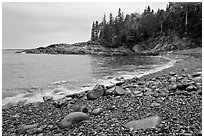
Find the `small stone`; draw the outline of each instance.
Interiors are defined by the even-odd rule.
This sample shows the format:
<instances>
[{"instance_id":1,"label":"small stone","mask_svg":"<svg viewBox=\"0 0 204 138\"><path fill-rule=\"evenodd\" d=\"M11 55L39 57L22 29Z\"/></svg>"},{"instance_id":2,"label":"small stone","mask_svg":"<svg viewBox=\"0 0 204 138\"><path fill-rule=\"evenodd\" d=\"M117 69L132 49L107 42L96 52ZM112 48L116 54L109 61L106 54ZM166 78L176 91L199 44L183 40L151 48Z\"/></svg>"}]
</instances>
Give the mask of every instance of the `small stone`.
<instances>
[{"instance_id":1,"label":"small stone","mask_svg":"<svg viewBox=\"0 0 204 138\"><path fill-rule=\"evenodd\" d=\"M129 106L129 103L126 102L126 103L121 104L121 107L126 108Z\"/></svg>"},{"instance_id":2,"label":"small stone","mask_svg":"<svg viewBox=\"0 0 204 138\"><path fill-rule=\"evenodd\" d=\"M160 106L160 104L158 103L152 103L151 106Z\"/></svg>"},{"instance_id":3,"label":"small stone","mask_svg":"<svg viewBox=\"0 0 204 138\"><path fill-rule=\"evenodd\" d=\"M127 93L128 92L121 87L117 86L116 86L114 90L117 96L118 95L123 95Z\"/></svg>"},{"instance_id":4,"label":"small stone","mask_svg":"<svg viewBox=\"0 0 204 138\"><path fill-rule=\"evenodd\" d=\"M104 96L105 90L105 86L103 85L97 85L92 89L94 90L92 90L88 93L87 94L87 99L90 100L94 100L102 96L103 94Z\"/></svg>"},{"instance_id":5,"label":"small stone","mask_svg":"<svg viewBox=\"0 0 204 138\"><path fill-rule=\"evenodd\" d=\"M176 90L178 86L175 84L168 87L170 88L167 88L171 91L176 91Z\"/></svg>"},{"instance_id":6,"label":"small stone","mask_svg":"<svg viewBox=\"0 0 204 138\"><path fill-rule=\"evenodd\" d=\"M154 92L153 96L156 98L160 95L159 94L158 92Z\"/></svg>"},{"instance_id":7,"label":"small stone","mask_svg":"<svg viewBox=\"0 0 204 138\"><path fill-rule=\"evenodd\" d=\"M198 95L202 95L202 91L200 91L199 90Z\"/></svg>"},{"instance_id":8,"label":"small stone","mask_svg":"<svg viewBox=\"0 0 204 138\"><path fill-rule=\"evenodd\" d=\"M87 120L89 118L87 114L80 112L73 112L69 114L61 121L60 126L62 128L70 127L71 125L82 121L85 120Z\"/></svg>"},{"instance_id":9,"label":"small stone","mask_svg":"<svg viewBox=\"0 0 204 138\"><path fill-rule=\"evenodd\" d=\"M19 118L20 116L18 113L13 116L11 117L15 118Z\"/></svg>"},{"instance_id":10,"label":"small stone","mask_svg":"<svg viewBox=\"0 0 204 138\"><path fill-rule=\"evenodd\" d=\"M105 95L115 95L115 91L113 90L116 88L113 87L109 89L108 88L105 92Z\"/></svg>"},{"instance_id":11,"label":"small stone","mask_svg":"<svg viewBox=\"0 0 204 138\"><path fill-rule=\"evenodd\" d=\"M198 77L202 75L202 70L201 72L197 72L193 74L192 73L192 77L195 77L193 78Z\"/></svg>"},{"instance_id":12,"label":"small stone","mask_svg":"<svg viewBox=\"0 0 204 138\"><path fill-rule=\"evenodd\" d=\"M197 87L190 85L192 86L189 86L185 89L189 92L198 90L197 89Z\"/></svg>"},{"instance_id":13,"label":"small stone","mask_svg":"<svg viewBox=\"0 0 204 138\"><path fill-rule=\"evenodd\" d=\"M58 134L54 134L54 136L62 136L62 134L60 133L56 133Z\"/></svg>"},{"instance_id":14,"label":"small stone","mask_svg":"<svg viewBox=\"0 0 204 138\"><path fill-rule=\"evenodd\" d=\"M183 84L178 84L177 86L178 90L186 90L186 88L190 85L186 83Z\"/></svg>"},{"instance_id":15,"label":"small stone","mask_svg":"<svg viewBox=\"0 0 204 138\"><path fill-rule=\"evenodd\" d=\"M112 110L111 111L116 109L118 108L114 105L113 105L109 107L108 106L108 110Z\"/></svg>"},{"instance_id":16,"label":"small stone","mask_svg":"<svg viewBox=\"0 0 204 138\"><path fill-rule=\"evenodd\" d=\"M176 74L176 73L172 71L168 74L171 76L177 75Z\"/></svg>"},{"instance_id":17,"label":"small stone","mask_svg":"<svg viewBox=\"0 0 204 138\"><path fill-rule=\"evenodd\" d=\"M21 126L18 132L18 135L24 134L26 132L30 130L32 130L38 127L38 124L33 124L31 125L25 125Z\"/></svg>"},{"instance_id":18,"label":"small stone","mask_svg":"<svg viewBox=\"0 0 204 138\"><path fill-rule=\"evenodd\" d=\"M153 116L151 117L150 117L138 120L134 120L129 122L125 125L125 127L130 128L132 128L134 130L140 129L153 128L157 127L160 123L161 122L161 118L158 116Z\"/></svg>"},{"instance_id":19,"label":"small stone","mask_svg":"<svg viewBox=\"0 0 204 138\"><path fill-rule=\"evenodd\" d=\"M77 134L79 135L77 136L82 136L84 134L81 132Z\"/></svg>"},{"instance_id":20,"label":"small stone","mask_svg":"<svg viewBox=\"0 0 204 138\"><path fill-rule=\"evenodd\" d=\"M65 106L69 103L67 103L68 100L67 99L69 98L65 97L64 98L54 101L53 105L57 108L62 108L60 107Z\"/></svg>"},{"instance_id":21,"label":"small stone","mask_svg":"<svg viewBox=\"0 0 204 138\"><path fill-rule=\"evenodd\" d=\"M102 108L99 108L95 109L91 112L93 115L97 115L101 113L103 110Z\"/></svg>"},{"instance_id":22,"label":"small stone","mask_svg":"<svg viewBox=\"0 0 204 138\"><path fill-rule=\"evenodd\" d=\"M36 136L43 136L43 133L41 133Z\"/></svg>"},{"instance_id":23,"label":"small stone","mask_svg":"<svg viewBox=\"0 0 204 138\"><path fill-rule=\"evenodd\" d=\"M196 77L194 77L193 80L196 81L201 81L202 79L202 77L200 76Z\"/></svg>"},{"instance_id":24,"label":"small stone","mask_svg":"<svg viewBox=\"0 0 204 138\"><path fill-rule=\"evenodd\" d=\"M139 97L143 96L143 93L138 93L140 94L135 95Z\"/></svg>"},{"instance_id":25,"label":"small stone","mask_svg":"<svg viewBox=\"0 0 204 138\"><path fill-rule=\"evenodd\" d=\"M44 102L53 100L53 96L43 96L43 98Z\"/></svg>"},{"instance_id":26,"label":"small stone","mask_svg":"<svg viewBox=\"0 0 204 138\"><path fill-rule=\"evenodd\" d=\"M172 82L176 82L177 80L177 78L175 77L171 77L170 80Z\"/></svg>"},{"instance_id":27,"label":"small stone","mask_svg":"<svg viewBox=\"0 0 204 138\"><path fill-rule=\"evenodd\" d=\"M133 90L133 94L137 95L138 94L142 92L140 91L135 90L134 92Z\"/></svg>"},{"instance_id":28,"label":"small stone","mask_svg":"<svg viewBox=\"0 0 204 138\"><path fill-rule=\"evenodd\" d=\"M79 112L88 113L88 108L87 108L84 106L78 106L76 110L76 112Z\"/></svg>"}]
</instances>

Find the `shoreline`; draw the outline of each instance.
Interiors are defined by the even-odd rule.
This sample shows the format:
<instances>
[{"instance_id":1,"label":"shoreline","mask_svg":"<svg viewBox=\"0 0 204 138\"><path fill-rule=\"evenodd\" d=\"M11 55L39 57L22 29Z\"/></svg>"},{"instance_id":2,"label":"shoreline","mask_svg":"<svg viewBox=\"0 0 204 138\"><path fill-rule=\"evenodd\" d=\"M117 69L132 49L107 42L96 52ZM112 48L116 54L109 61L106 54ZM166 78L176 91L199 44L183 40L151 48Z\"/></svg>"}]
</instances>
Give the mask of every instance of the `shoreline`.
<instances>
[{"instance_id":1,"label":"shoreline","mask_svg":"<svg viewBox=\"0 0 204 138\"><path fill-rule=\"evenodd\" d=\"M137 135L135 136L146 135L198 135L202 135L202 80L192 80L189 76L196 72L202 71L202 57L197 58L189 55L185 56L177 54L177 58L174 54L166 55L169 58L182 59L175 61L174 66L169 67L157 72L142 76L136 79L129 80L119 85L127 91L131 91L131 93L119 96L110 96L112 95L103 96L95 100L87 100L84 96L76 98L66 101L66 105L59 109L54 107L51 101L40 103L34 103L23 105L19 104L8 109L3 109L2 114L3 119L2 122L2 135L44 135L48 136L59 135L105 135L107 136L112 135L116 136L121 135L126 136ZM70 128L63 129L59 128L59 122L69 113L75 111L78 107L84 105L90 112L94 109L99 108L105 109L98 115L89 114L89 120L82 123L76 124ZM159 115L162 119L162 123L157 128L133 131L130 129L124 128L124 124L131 120L144 118L153 115ZM194 91L181 90L171 91L168 86L179 83L183 83L184 79L188 82L193 81L192 83L195 84L198 89ZM37 122L41 126L45 126L41 132L37 133L26 132L25 134L18 134L21 125L35 124ZM179 127L175 125L179 123ZM184 117L185 114L189 116ZM176 118L173 121L172 118Z\"/></svg>"},{"instance_id":2,"label":"shoreline","mask_svg":"<svg viewBox=\"0 0 204 138\"><path fill-rule=\"evenodd\" d=\"M144 73L136 75L129 75L123 74L117 77L113 77L112 79L103 80L101 81L100 85L104 85L105 87L110 88L115 86L118 84L122 84L128 81L134 80L135 78L139 78L138 79L145 75L147 75L161 71L164 69L169 68L173 66L177 60L170 58L164 55L159 55L161 56L147 56L150 57L157 57L162 58L168 60L168 62L164 64L163 65L165 66L159 65L159 66L148 71L145 71ZM95 85L99 84L100 83L94 83L96 84L92 84L92 86L84 88L80 89L82 90L75 91L75 90L69 94L66 94L62 97L61 95L57 95L57 92L55 95L51 95L52 92L48 92L48 94L42 94L41 99L41 100L36 101L32 99L37 96L39 98L38 94L32 95L35 97L30 97L27 99L22 98L24 99L17 101L19 102L15 102L11 103L9 99L9 102L5 102L4 103L4 104L2 103L3 110L4 108L8 108L12 106L16 106L18 103L23 104L21 103L27 104L31 103L44 102L43 100L43 96L54 96L52 97L56 100L59 100L64 98L67 96L77 94L84 93L88 91L93 89ZM12 97L8 97L2 100L3 101L9 98L10 99L16 99L16 97L22 97L27 96L22 94L17 94L17 95ZM115 80L119 78L119 80ZM56 96L60 97L61 98L57 98L58 97ZM30 99L31 101L28 100ZM53 97L57 97L55 98ZM120 79L121 78L123 79Z\"/></svg>"}]
</instances>

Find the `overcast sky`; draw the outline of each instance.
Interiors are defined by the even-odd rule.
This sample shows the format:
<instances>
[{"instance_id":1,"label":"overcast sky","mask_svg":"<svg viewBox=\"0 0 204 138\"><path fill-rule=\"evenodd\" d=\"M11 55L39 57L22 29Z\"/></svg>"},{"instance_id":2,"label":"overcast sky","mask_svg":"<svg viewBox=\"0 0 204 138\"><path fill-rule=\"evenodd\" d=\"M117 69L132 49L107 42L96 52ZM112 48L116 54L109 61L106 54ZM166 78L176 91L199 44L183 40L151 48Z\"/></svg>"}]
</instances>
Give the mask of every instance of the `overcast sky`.
<instances>
[{"instance_id":1,"label":"overcast sky","mask_svg":"<svg viewBox=\"0 0 204 138\"><path fill-rule=\"evenodd\" d=\"M137 3L139 2L131 3L93 3L94 2L84 3L80 2L76 3L46 3L30 3L5 3L5 1L2 5L2 38L3 48L33 48L43 46L47 46L54 43L70 43L81 42L86 41L90 39L90 34L92 22L97 20L101 23L104 13L107 15L107 21L110 11L115 18L120 7L123 13L124 11L124 15L128 14L135 12L140 13L149 5L151 9L158 10L158 8L162 9L166 9L167 2L162 3L160 2L153 2Z\"/></svg>"}]
</instances>

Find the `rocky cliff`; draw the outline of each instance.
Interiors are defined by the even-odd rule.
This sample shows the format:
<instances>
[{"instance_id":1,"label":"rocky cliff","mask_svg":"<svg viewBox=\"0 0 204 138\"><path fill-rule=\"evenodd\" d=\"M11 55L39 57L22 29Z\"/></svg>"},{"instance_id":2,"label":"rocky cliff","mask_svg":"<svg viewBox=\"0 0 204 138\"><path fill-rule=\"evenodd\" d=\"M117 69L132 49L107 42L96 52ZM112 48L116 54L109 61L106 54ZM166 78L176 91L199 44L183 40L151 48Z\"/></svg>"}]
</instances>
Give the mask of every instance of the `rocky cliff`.
<instances>
[{"instance_id":1,"label":"rocky cliff","mask_svg":"<svg viewBox=\"0 0 204 138\"><path fill-rule=\"evenodd\" d=\"M133 46L133 49L136 54L145 55L156 55L166 53L173 51L177 49L181 50L183 49L187 49L191 48L196 47L196 45L191 39L187 38L180 38L176 35L170 35L172 36L166 35L160 35L156 37L152 37L146 41L140 43Z\"/></svg>"}]
</instances>

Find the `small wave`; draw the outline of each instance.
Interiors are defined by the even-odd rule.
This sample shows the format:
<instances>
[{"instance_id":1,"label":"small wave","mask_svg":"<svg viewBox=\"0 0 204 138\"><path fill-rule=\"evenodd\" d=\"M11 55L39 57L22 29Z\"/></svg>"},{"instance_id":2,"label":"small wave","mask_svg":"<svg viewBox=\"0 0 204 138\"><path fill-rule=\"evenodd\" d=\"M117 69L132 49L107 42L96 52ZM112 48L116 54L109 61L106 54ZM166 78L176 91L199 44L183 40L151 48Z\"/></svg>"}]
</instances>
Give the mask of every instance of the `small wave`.
<instances>
[{"instance_id":1,"label":"small wave","mask_svg":"<svg viewBox=\"0 0 204 138\"><path fill-rule=\"evenodd\" d=\"M61 80L63 81L59 81L51 83L49 84L51 85L59 85L69 82L67 81Z\"/></svg>"},{"instance_id":2,"label":"small wave","mask_svg":"<svg viewBox=\"0 0 204 138\"><path fill-rule=\"evenodd\" d=\"M21 101L26 101L26 103L41 102L43 102L43 96L53 96L54 100L60 99L67 95L75 93L79 93L83 91L91 90L97 84L102 84L106 86L109 86L123 81L127 79L130 79L136 77L140 78L141 77L145 75L146 75L160 71L164 69L172 67L176 61L177 60L171 60L170 59L166 57L161 57L170 60L169 62L165 64L159 66L155 66L155 67L149 70L142 70L144 69L138 71L138 70L134 72L123 72L123 74L119 76L114 76L113 78L109 79L107 77L102 79L94 80L95 83L94 84L88 83L90 84L84 84L74 89L67 88L66 85L59 85L62 84L67 83L67 81L58 81L50 84L55 85L57 85L57 88L55 87L42 90L38 86L30 88L28 91L27 88L25 93L21 93L17 95L11 97L7 97L2 100L2 105L5 105L9 103L13 103L13 104L17 103ZM123 79L114 79L116 78L120 77L119 78L123 77ZM39 91L33 91L37 89Z\"/></svg>"},{"instance_id":3,"label":"small wave","mask_svg":"<svg viewBox=\"0 0 204 138\"><path fill-rule=\"evenodd\" d=\"M116 76L118 77L122 77L125 79L123 80L130 79L131 79L135 77L140 78L145 75L146 75L158 72L163 70L164 69L168 68L173 67L175 62L176 62L176 60L170 59L167 57L159 56L157 57L163 58L169 61L170 62L160 65L150 65L148 66L155 67L149 70L145 69L147 70L143 69L139 71L137 69L137 72L124 72L124 74L120 76ZM106 86L112 85L118 83L118 82L122 82L124 80L119 81L115 80L115 78L111 79L99 79L98 81L102 84Z\"/></svg>"}]
</instances>

